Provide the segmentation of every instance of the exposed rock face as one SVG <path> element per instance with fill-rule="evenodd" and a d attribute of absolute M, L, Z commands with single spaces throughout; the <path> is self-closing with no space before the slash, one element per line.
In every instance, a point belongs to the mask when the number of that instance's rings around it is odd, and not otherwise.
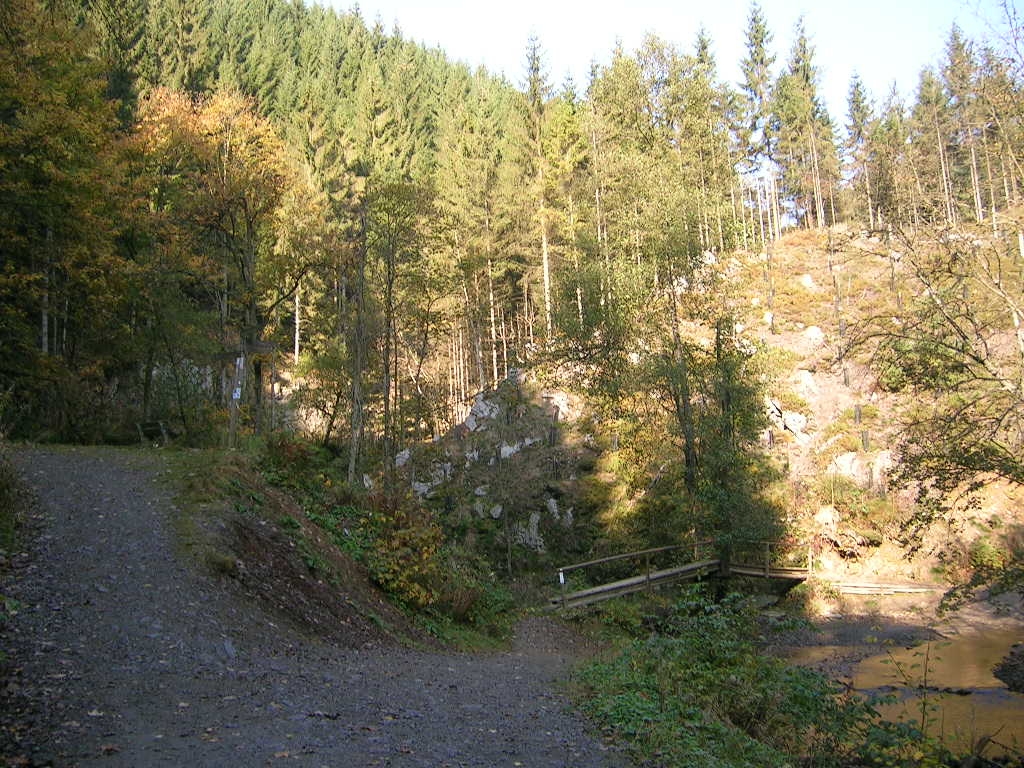
<path fill-rule="evenodd" d="M 832 533 L 834 534 L 840 521 L 840 512 L 833 506 L 829 505 L 821 507 L 814 517 L 815 521 L 823 532 Z"/>
<path fill-rule="evenodd" d="M 1012 647 L 1010 652 L 993 670 L 994 676 L 1006 684 L 1010 690 L 1020 693 L 1024 693 L 1024 643 L 1017 643 Z"/>
<path fill-rule="evenodd" d="M 830 471 L 848 479 L 860 486 L 869 490 L 875 488 L 884 488 L 888 480 L 888 476 L 894 465 L 891 451 L 885 450 L 872 455 L 854 452 L 847 452 L 836 457 L 830 464 Z"/>
<path fill-rule="evenodd" d="M 573 541 L 579 524 L 574 515 L 574 484 L 577 462 L 584 453 L 597 452 L 597 447 L 572 431 L 583 409 L 578 397 L 554 388 L 531 392 L 524 388 L 522 374 L 516 371 L 495 390 L 477 394 L 463 421 L 432 443 L 417 444 L 395 455 L 394 463 L 406 473 L 413 492 L 449 520 L 470 528 L 475 546 L 492 546 L 509 538 L 516 547 L 538 553 L 558 553 L 560 543 Z M 563 440 L 569 433 L 574 435 L 571 441 Z"/>
<path fill-rule="evenodd" d="M 794 374 L 792 378 L 793 387 L 794 391 L 802 397 L 810 401 L 818 395 L 820 390 L 812 372 L 805 369 L 799 369 Z"/>
<path fill-rule="evenodd" d="M 769 399 L 766 404 L 771 421 L 784 430 L 790 432 L 798 443 L 802 445 L 807 444 L 811 438 L 806 434 L 808 423 L 807 417 L 797 412 L 784 410 L 779 402 Z"/>

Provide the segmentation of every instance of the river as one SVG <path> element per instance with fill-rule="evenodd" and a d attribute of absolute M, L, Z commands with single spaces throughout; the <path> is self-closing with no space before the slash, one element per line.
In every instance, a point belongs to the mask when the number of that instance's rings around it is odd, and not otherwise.
<path fill-rule="evenodd" d="M 1024 750 L 1024 694 L 1014 693 L 992 674 L 992 669 L 1007 653 L 1014 643 L 1024 640 L 1021 630 L 999 629 L 934 641 L 908 649 L 899 647 L 863 660 L 853 670 L 853 685 L 859 691 L 866 693 L 894 693 L 900 701 L 879 708 L 885 717 L 896 720 L 907 719 L 920 727 L 923 715 L 928 734 L 942 739 L 956 751 L 970 751 L 981 737 L 990 737 L 996 744 L 1015 750 Z M 1008 751 L 989 747 L 988 754 Z"/>

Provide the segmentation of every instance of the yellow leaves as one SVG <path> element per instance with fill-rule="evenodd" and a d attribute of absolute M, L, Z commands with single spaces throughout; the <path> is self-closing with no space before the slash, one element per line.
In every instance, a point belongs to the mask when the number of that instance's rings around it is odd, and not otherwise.
<path fill-rule="evenodd" d="M 420 508 L 412 500 L 405 500 L 380 513 L 376 520 L 381 529 L 377 542 L 377 550 L 370 555 L 370 567 L 378 583 L 401 600 L 420 607 L 434 603 L 438 597 L 434 588 L 439 572 L 438 554 L 443 540 L 443 534 L 427 510 Z"/>

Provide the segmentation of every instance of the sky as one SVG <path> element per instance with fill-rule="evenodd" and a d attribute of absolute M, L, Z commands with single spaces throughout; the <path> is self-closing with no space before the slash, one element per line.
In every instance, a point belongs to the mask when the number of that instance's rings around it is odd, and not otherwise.
<path fill-rule="evenodd" d="M 504 75 L 515 85 L 522 85 L 527 41 L 534 34 L 539 39 L 551 82 L 558 87 L 570 75 L 581 93 L 585 88 L 592 62 L 607 63 L 617 42 L 630 52 L 635 50 L 649 31 L 685 51 L 691 50 L 701 24 L 709 31 L 721 76 L 736 85 L 739 80 L 739 62 L 744 54 L 744 35 L 750 7 L 749 0 L 694 0 L 612 2 L 568 0 L 514 0 L 496 3 L 485 0 L 361 0 L 357 7 L 368 24 L 379 18 L 389 32 L 397 25 L 404 37 L 444 50 L 451 58 Z M 876 103 L 884 102 L 894 84 L 905 97 L 913 97 L 921 67 L 939 62 L 951 27 L 955 22 L 972 38 L 991 37 L 1003 17 L 998 0 L 760 0 L 771 32 L 777 68 L 787 60 L 797 19 L 803 14 L 821 74 L 821 92 L 834 119 L 842 125 L 846 115 L 846 100 L 851 74 L 856 70 Z M 338 10 L 350 10 L 355 3 L 350 0 L 331 0 Z"/>

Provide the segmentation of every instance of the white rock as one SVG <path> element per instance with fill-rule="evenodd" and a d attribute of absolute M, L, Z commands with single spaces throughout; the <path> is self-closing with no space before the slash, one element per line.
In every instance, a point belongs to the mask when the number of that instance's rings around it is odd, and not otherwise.
<path fill-rule="evenodd" d="M 545 398 L 549 397 L 553 408 L 557 408 L 557 419 L 560 421 L 573 418 L 573 415 L 568 394 L 562 391 L 554 391 L 549 393 L 545 393 Z"/>
<path fill-rule="evenodd" d="M 819 388 L 812 372 L 805 369 L 800 369 L 794 373 L 792 379 L 794 391 L 802 397 L 809 400 L 814 399 L 819 393 Z"/>
<path fill-rule="evenodd" d="M 373 490 L 373 482 L 368 474 L 364 474 L 362 480 L 364 487 L 368 490 Z"/>
<path fill-rule="evenodd" d="M 479 486 L 474 489 L 474 494 L 478 497 L 482 497 L 487 495 L 487 486 Z"/>
<path fill-rule="evenodd" d="M 546 549 L 543 538 L 539 532 L 539 525 L 541 517 L 540 513 L 535 511 L 531 513 L 528 525 L 525 526 L 520 523 L 515 524 L 513 528 L 513 537 L 516 543 L 523 546 L 538 552 L 542 552 Z"/>
<path fill-rule="evenodd" d="M 855 452 L 847 452 L 836 457 L 830 464 L 830 470 L 848 479 L 865 488 L 877 487 L 885 483 L 888 475 L 894 465 L 892 454 L 890 450 L 884 450 L 872 455 Z"/>
<path fill-rule="evenodd" d="M 510 445 L 502 443 L 500 447 L 500 455 L 502 459 L 506 459 L 518 453 L 521 449 L 521 444 L 517 442 L 516 444 Z"/>
<path fill-rule="evenodd" d="M 471 409 L 470 414 L 476 417 L 478 422 L 483 420 L 496 418 L 500 413 L 500 405 L 496 402 L 490 401 L 485 399 L 482 394 L 478 394 Z"/>
<path fill-rule="evenodd" d="M 427 483 L 417 481 L 413 481 L 411 485 L 414 493 L 419 496 L 424 496 L 431 490 L 431 486 Z"/>
<path fill-rule="evenodd" d="M 560 520 L 560 516 L 558 504 L 556 498 L 548 498 L 546 501 L 547 510 L 556 521 Z"/>
<path fill-rule="evenodd" d="M 809 291 L 813 291 L 817 290 L 817 286 L 813 278 L 810 274 L 804 273 L 799 279 L 802 286 Z"/>
<path fill-rule="evenodd" d="M 799 443 L 804 443 L 808 442 L 810 438 L 805 433 L 808 421 L 806 416 L 797 412 L 789 411 L 783 411 L 782 416 L 782 422 L 785 429 L 791 432 Z"/>
<path fill-rule="evenodd" d="M 436 486 L 451 478 L 453 465 L 447 462 L 442 464 L 436 464 L 431 467 L 431 474 L 432 486 Z"/>
<path fill-rule="evenodd" d="M 825 344 L 825 335 L 820 327 L 812 325 L 806 328 L 802 334 L 807 341 L 815 348 L 820 347 Z"/>
<path fill-rule="evenodd" d="M 499 519 L 503 512 L 503 506 L 499 504 L 493 506 L 490 510 L 490 516 L 494 519 Z"/>
<path fill-rule="evenodd" d="M 410 449 L 406 448 L 400 452 L 395 456 L 394 463 L 396 468 L 399 468 L 405 465 L 410 460 L 411 454 Z"/>
<path fill-rule="evenodd" d="M 840 513 L 835 507 L 828 505 L 820 508 L 814 517 L 815 522 L 824 530 L 834 532 L 840 520 Z"/>
<path fill-rule="evenodd" d="M 475 415 L 471 411 L 466 417 L 463 423 L 466 428 L 471 432 L 476 430 L 478 425 L 477 419 Z"/>

